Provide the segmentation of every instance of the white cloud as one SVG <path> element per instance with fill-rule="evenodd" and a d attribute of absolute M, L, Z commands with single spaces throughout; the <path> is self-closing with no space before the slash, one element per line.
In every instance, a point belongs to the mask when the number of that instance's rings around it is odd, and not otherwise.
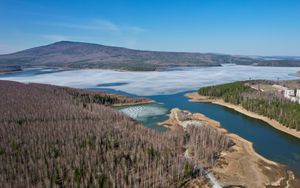
<path fill-rule="evenodd" d="M 125 30 L 133 32 L 138 33 L 146 32 L 147 30 L 141 27 L 135 26 L 125 26 L 124 29 Z"/>
<path fill-rule="evenodd" d="M 46 23 L 48 25 L 62 27 L 78 29 L 83 30 L 92 30 L 101 31 L 120 32 L 126 32 L 139 33 L 144 32 L 147 30 L 143 28 L 138 26 L 127 25 L 117 24 L 111 21 L 102 19 L 93 19 L 95 20 L 86 21 L 83 23 L 64 22 L 52 23 Z M 44 23 L 42 23 L 42 24 L 46 24 Z"/>
<path fill-rule="evenodd" d="M 96 27 L 102 30 L 115 31 L 119 31 L 121 30 L 120 26 L 117 25 L 109 21 L 105 20 L 99 20 L 95 21 L 95 27 Z"/>
<path fill-rule="evenodd" d="M 91 30 L 108 31 L 120 31 L 120 27 L 115 24 L 109 21 L 105 20 L 96 20 L 94 21 L 82 24 L 74 23 L 60 22 L 62 23 L 51 23 L 48 25 L 55 25 L 55 26 L 71 28 L 85 30 Z"/>

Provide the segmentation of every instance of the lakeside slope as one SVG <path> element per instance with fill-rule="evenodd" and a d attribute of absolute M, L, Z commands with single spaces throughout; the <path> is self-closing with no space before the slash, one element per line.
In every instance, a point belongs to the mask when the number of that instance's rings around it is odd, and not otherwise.
<path fill-rule="evenodd" d="M 220 156 L 217 164 L 208 169 L 209 172 L 213 174 L 221 185 L 228 187 L 239 187 L 241 186 L 253 188 L 262 187 L 298 187 L 300 182 L 294 176 L 293 172 L 289 171 L 282 165 L 267 159 L 257 153 L 254 149 L 252 143 L 235 134 L 228 133 L 226 129 L 222 128 L 219 122 L 209 118 L 204 115 L 199 113 L 195 113 L 189 116 L 188 120 L 183 120 L 177 116 L 181 113 L 188 114 L 192 113 L 175 108 L 171 110 L 171 113 L 168 120 L 160 123 L 160 125 L 171 129 L 171 131 L 179 131 L 182 127 L 186 129 L 190 125 L 207 125 L 230 138 L 235 144 L 227 151 L 223 151 Z"/>
<path fill-rule="evenodd" d="M 218 98 L 212 98 L 205 96 L 200 95 L 196 92 L 192 92 L 194 93 L 189 93 L 185 95 L 186 97 L 190 98 L 190 101 L 193 102 L 208 102 L 227 107 L 232 109 L 243 114 L 253 118 L 259 119 L 267 123 L 276 129 L 298 138 L 300 139 L 300 131 L 295 131 L 297 130 L 293 129 L 287 127 L 275 120 L 267 117 L 247 110 L 240 105 L 235 105 L 231 103 L 226 102 L 222 99 Z"/>
<path fill-rule="evenodd" d="M 43 84 L 26 84 L 9 81 L 0 81 L 0 165 L 0 187 L 101 187 L 105 188 L 112 187 L 183 187 L 193 179 L 201 179 L 201 177 L 193 178 L 191 163 L 183 158 L 183 149 L 182 142 L 184 138 L 182 134 L 173 134 L 169 132 L 159 133 L 140 124 L 122 113 L 110 107 L 115 104 L 122 104 L 148 102 L 148 99 L 132 98 L 103 92 L 82 90 Z"/>

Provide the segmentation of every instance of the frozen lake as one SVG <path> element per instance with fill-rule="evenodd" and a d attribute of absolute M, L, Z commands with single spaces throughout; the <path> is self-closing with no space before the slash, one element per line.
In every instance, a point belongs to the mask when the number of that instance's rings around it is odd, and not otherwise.
<path fill-rule="evenodd" d="M 299 67 L 292 67 L 288 68 L 284 67 L 262 67 L 248 66 L 227 65 L 220 67 L 207 67 L 197 68 L 193 67 L 187 68 L 181 68 L 173 70 L 150 72 L 125 72 L 109 70 L 92 70 L 88 69 L 84 70 L 62 71 L 46 73 L 42 74 L 36 71 L 33 73 L 29 71 L 22 74 L 0 76 L 0 79 L 5 80 L 12 80 L 22 82 L 31 82 L 51 84 L 81 88 L 110 88 L 141 96 L 164 95 L 193 90 L 195 90 L 201 87 L 211 85 L 218 84 L 240 80 L 257 79 L 270 79 L 274 80 L 281 79 L 296 79 L 296 72 L 300 71 Z"/>

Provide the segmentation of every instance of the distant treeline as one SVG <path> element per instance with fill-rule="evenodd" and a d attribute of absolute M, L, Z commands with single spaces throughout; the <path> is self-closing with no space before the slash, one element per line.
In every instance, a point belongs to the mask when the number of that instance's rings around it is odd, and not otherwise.
<path fill-rule="evenodd" d="M 12 72 L 22 71 L 22 70 L 21 66 L 15 65 L 16 66 L 6 65 L 0 65 L 0 73 L 14 73 Z"/>
<path fill-rule="evenodd" d="M 251 83 L 247 82 L 237 82 L 226 84 L 214 86 L 205 87 L 198 90 L 198 93 L 201 95 L 222 98 L 226 102 L 232 103 L 243 107 L 248 110 L 268 117 L 276 120 L 286 126 L 293 129 L 300 130 L 300 104 L 292 102 L 282 97 L 277 94 L 269 92 L 261 92 L 251 88 L 249 84 L 256 82 L 251 80 Z"/>
<path fill-rule="evenodd" d="M 194 166 L 192 161 L 185 159 L 184 152 L 187 144 L 190 144 L 194 156 L 208 166 L 214 164 L 218 158 L 218 154 L 224 149 L 228 148 L 227 139 L 208 128 L 201 128 L 198 132 L 205 136 L 190 135 L 188 138 L 183 131 L 169 131 L 160 133 L 139 124 L 123 114 L 107 106 L 119 102 L 132 102 L 142 100 L 104 93 L 80 90 L 68 88 L 37 84 L 24 84 L 6 81 L 0 81 L 0 183 L 1 187 L 101 187 L 105 188 L 116 187 L 176 187 L 189 186 L 192 178 L 196 178 L 200 187 L 204 181 L 200 172 L 196 173 L 193 168 Z"/>
<path fill-rule="evenodd" d="M 214 66 L 220 66 L 224 64 L 251 65 L 258 66 L 277 66 L 282 67 L 291 66 L 300 67 L 300 60 L 295 59 L 277 60 L 266 60 L 262 58 L 259 59 L 245 56 L 239 56 L 222 54 L 208 53 L 171 52 L 138 50 L 87 43 L 67 41 L 61 41 L 55 43 L 25 50 L 10 54 L 0 55 L 0 72 L 1 70 L 1 66 L 21 66 L 22 68 L 35 67 L 52 67 L 83 69 L 112 69 L 132 71 L 154 71 L 162 69 L 166 67 L 191 67 Z"/>

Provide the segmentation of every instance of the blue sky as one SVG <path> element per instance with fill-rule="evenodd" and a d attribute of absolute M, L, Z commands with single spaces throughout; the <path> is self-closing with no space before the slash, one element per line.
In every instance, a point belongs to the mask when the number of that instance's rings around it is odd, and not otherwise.
<path fill-rule="evenodd" d="M 79 41 L 126 47 L 138 49 L 172 51 L 209 52 L 246 55 L 295 55 L 300 56 L 300 0 L 180 0 L 129 0 L 86 0 L 0 0 L 0 54 L 13 52 L 24 49 L 63 40 Z"/>

